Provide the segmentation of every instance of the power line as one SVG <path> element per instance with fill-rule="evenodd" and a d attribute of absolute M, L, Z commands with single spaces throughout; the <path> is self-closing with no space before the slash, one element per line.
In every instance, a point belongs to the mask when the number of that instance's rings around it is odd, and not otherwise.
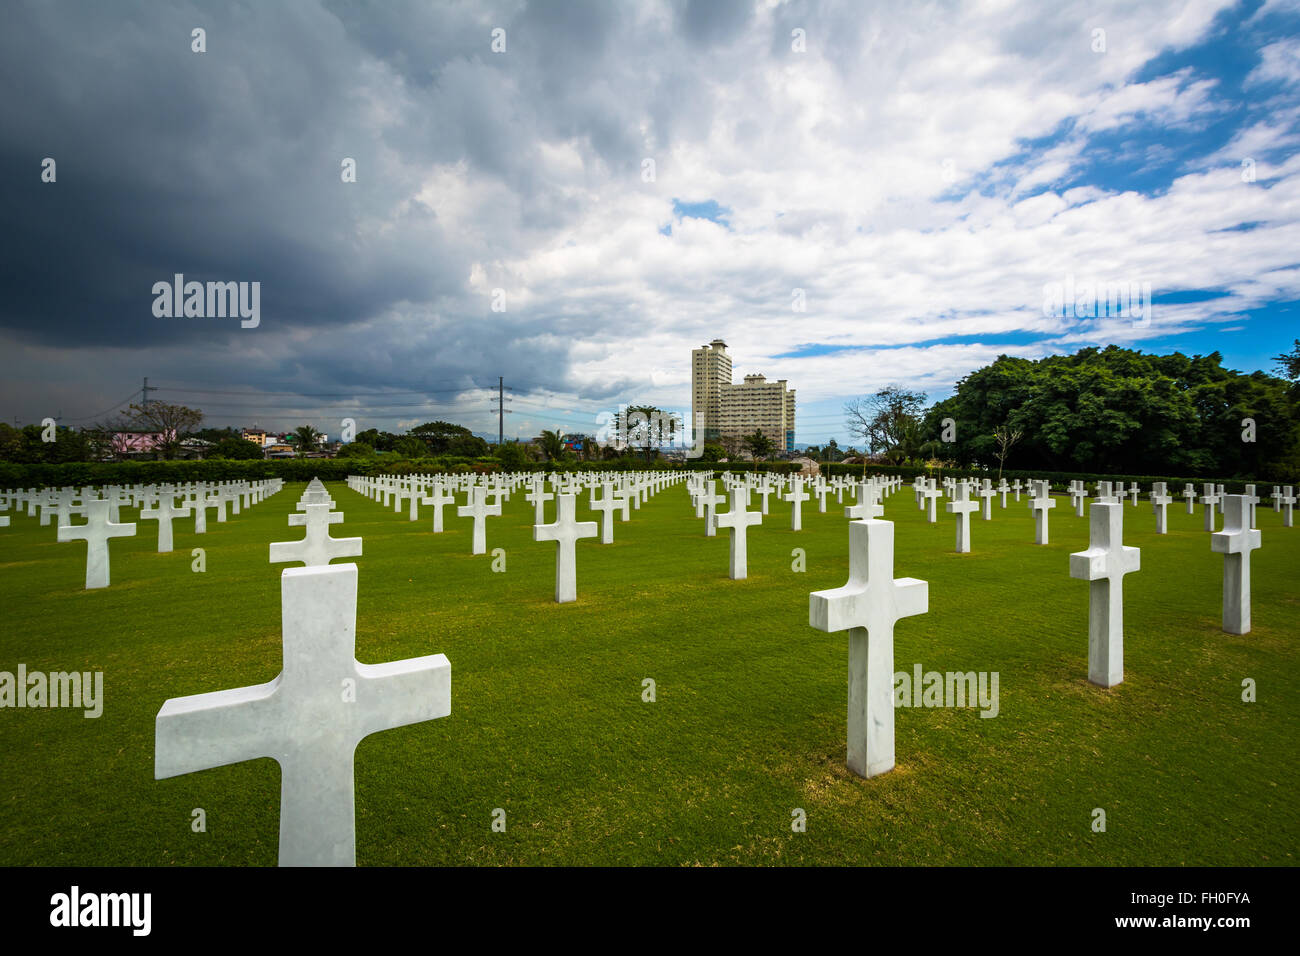
<path fill-rule="evenodd" d="M 111 412 L 116 410 L 133 399 L 136 393 L 134 389 L 127 397 L 101 412 L 89 416 L 79 417 L 69 417 L 67 420 L 71 422 L 85 421 L 99 418 Z"/>
<path fill-rule="evenodd" d="M 216 390 L 169 387 L 151 387 L 151 390 L 161 390 L 191 394 L 233 395 L 255 398 L 259 395 L 294 396 L 313 398 L 331 398 L 380 397 L 388 395 L 415 395 L 460 393 L 489 390 L 491 386 L 467 386 L 461 388 L 401 390 L 370 392 L 359 391 L 328 393 L 314 393 L 258 390 Z"/>

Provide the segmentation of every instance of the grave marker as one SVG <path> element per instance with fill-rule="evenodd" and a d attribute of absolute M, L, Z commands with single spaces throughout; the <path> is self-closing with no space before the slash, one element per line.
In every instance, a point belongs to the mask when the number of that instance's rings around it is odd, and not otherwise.
<path fill-rule="evenodd" d="M 155 735 L 155 780 L 264 757 L 276 759 L 281 771 L 279 862 L 281 866 L 355 866 L 354 752 L 359 741 L 375 732 L 450 715 L 450 664 L 442 653 L 377 665 L 362 664 L 354 658 L 358 569 L 355 564 L 284 569 L 281 574 L 283 667 L 276 679 L 263 684 L 166 700 L 157 715 Z"/>
<path fill-rule="evenodd" d="M 850 522 L 850 570 L 848 583 L 842 587 L 810 593 L 809 624 L 827 633 L 849 630 L 848 725 L 847 764 L 854 773 L 867 778 L 887 772 L 895 766 L 895 715 L 893 685 L 894 661 L 894 626 L 900 618 L 928 612 L 928 584 L 923 580 L 893 577 L 894 525 L 891 521 L 869 519 Z"/>

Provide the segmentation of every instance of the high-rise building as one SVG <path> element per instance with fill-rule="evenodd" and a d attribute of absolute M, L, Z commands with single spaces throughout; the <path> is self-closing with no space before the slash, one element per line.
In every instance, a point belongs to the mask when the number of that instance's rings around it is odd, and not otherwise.
<path fill-rule="evenodd" d="M 724 385 L 730 385 L 732 377 L 732 365 L 730 356 L 726 353 L 726 343 L 720 339 L 714 339 L 709 345 L 692 350 L 692 428 L 697 423 L 703 430 L 705 440 L 717 440 L 721 434 L 721 390 Z"/>
<path fill-rule="evenodd" d="M 779 453 L 793 452 L 795 437 L 795 390 L 788 388 L 784 379 L 769 383 L 762 374 L 746 375 L 743 383 L 731 384 L 732 364 L 723 341 L 717 338 L 707 346 L 692 350 L 692 386 L 693 414 L 699 421 L 707 441 L 725 437 L 739 440 L 759 429 L 772 442 Z"/>
<path fill-rule="evenodd" d="M 794 390 L 788 389 L 786 380 L 770 382 L 761 374 L 746 375 L 742 383 L 723 386 L 721 392 L 721 435 L 740 440 L 758 430 L 770 439 L 778 452 L 787 453 L 793 450 L 794 438 Z"/>

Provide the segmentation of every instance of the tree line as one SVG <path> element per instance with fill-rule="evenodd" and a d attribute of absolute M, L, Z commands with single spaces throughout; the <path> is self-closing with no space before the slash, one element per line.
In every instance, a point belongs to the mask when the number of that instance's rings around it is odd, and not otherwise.
<path fill-rule="evenodd" d="M 894 464 L 949 463 L 958 466 L 1063 472 L 1078 470 L 1103 473 L 1238 476 L 1295 476 L 1300 468 L 1300 342 L 1291 353 L 1275 357 L 1279 374 L 1243 373 L 1223 367 L 1221 353 L 1190 357 L 1178 351 L 1164 357 L 1112 345 L 1034 360 L 1004 356 L 960 379 L 951 397 L 927 406 L 925 395 L 894 386 L 845 404 L 846 425 L 877 455 Z"/>

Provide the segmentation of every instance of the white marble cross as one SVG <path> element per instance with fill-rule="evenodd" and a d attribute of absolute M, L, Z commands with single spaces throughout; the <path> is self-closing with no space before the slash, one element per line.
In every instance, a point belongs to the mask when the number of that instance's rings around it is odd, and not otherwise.
<path fill-rule="evenodd" d="M 900 618 L 928 612 L 928 583 L 914 578 L 893 578 L 894 522 L 875 519 L 850 522 L 850 580 L 843 587 L 810 593 L 809 625 L 825 632 L 849 631 L 848 723 L 847 764 L 852 771 L 865 778 L 888 772 L 895 764 L 894 702 L 893 685 L 894 663 L 894 625 Z"/>
<path fill-rule="evenodd" d="M 415 522 L 419 520 L 419 507 L 424 498 L 424 486 L 413 479 L 410 487 L 408 521 Z"/>
<path fill-rule="evenodd" d="M 361 739 L 380 731 L 450 715 L 452 673 L 445 655 L 437 654 L 377 665 L 361 664 L 354 658 L 358 570 L 355 564 L 344 565 L 285 569 L 281 574 L 283 667 L 276 679 L 264 684 L 167 700 L 157 714 L 155 736 L 155 779 L 161 779 L 269 756 L 281 766 L 279 863 L 283 866 L 355 866 L 354 752 Z"/>
<path fill-rule="evenodd" d="M 1071 504 L 1075 507 L 1077 517 L 1083 517 L 1087 493 L 1082 481 L 1076 480 L 1069 485 L 1068 492 L 1071 500 Z"/>
<path fill-rule="evenodd" d="M 1090 546 L 1086 551 L 1070 554 L 1070 577 L 1090 581 L 1089 610 L 1089 681 L 1103 687 L 1111 687 L 1123 681 L 1123 575 L 1140 570 L 1140 549 L 1122 545 L 1122 504 L 1097 502 L 1093 504 L 1090 517 Z"/>
<path fill-rule="evenodd" d="M 1283 527 L 1293 527 L 1293 507 L 1296 502 L 1296 496 L 1294 492 L 1294 486 L 1284 486 L 1283 493 L 1279 500 L 1283 513 Z"/>
<path fill-rule="evenodd" d="M 978 502 L 971 500 L 969 496 L 969 484 L 964 480 L 956 484 L 954 500 L 945 503 L 945 512 L 956 515 L 956 545 L 955 549 L 957 553 L 970 553 L 970 514 L 980 507 Z"/>
<path fill-rule="evenodd" d="M 468 504 L 457 508 L 458 517 L 473 517 L 472 554 L 486 554 L 485 519 L 490 516 L 502 516 L 501 504 L 486 505 L 486 489 L 481 486 L 471 486 L 468 493 Z"/>
<path fill-rule="evenodd" d="M 305 506 L 305 511 L 292 513 L 288 516 L 289 526 L 305 526 L 305 538 L 297 541 L 271 543 L 269 547 L 269 563 L 301 562 L 310 567 L 328 565 L 333 558 L 362 556 L 362 543 L 361 537 L 334 539 L 329 534 L 329 525 L 342 523 L 344 516 L 342 512 L 330 512 L 330 504 L 310 504 Z"/>
<path fill-rule="evenodd" d="M 546 491 L 542 484 L 536 483 L 528 493 L 524 496 L 526 501 L 534 505 L 535 512 L 534 519 L 534 526 L 543 525 L 545 521 L 545 503 L 553 499 L 554 495 Z"/>
<path fill-rule="evenodd" d="M 793 479 L 791 492 L 782 499 L 792 504 L 791 530 L 796 531 L 801 531 L 801 505 L 803 501 L 810 500 L 811 496 L 804 491 L 802 478 L 798 477 Z"/>
<path fill-rule="evenodd" d="M 1022 487 L 1020 479 L 1016 478 L 1012 485 L 1015 495 L 1015 501 L 1019 504 Z"/>
<path fill-rule="evenodd" d="M 1224 632 L 1235 634 L 1245 634 L 1251 631 L 1251 599 L 1250 552 L 1261 547 L 1261 531 L 1250 528 L 1249 515 L 1251 507 L 1249 495 L 1227 495 L 1223 501 L 1224 529 L 1211 535 L 1212 552 L 1224 554 L 1222 625 Z"/>
<path fill-rule="evenodd" d="M 534 525 L 534 541 L 552 540 L 556 542 L 556 570 L 555 599 L 558 604 L 576 601 L 576 541 L 581 538 L 594 537 L 599 533 L 596 522 L 577 522 L 575 515 L 575 495 L 561 493 L 557 500 L 557 519 L 555 523 Z"/>
<path fill-rule="evenodd" d="M 1138 497 L 1141 490 L 1137 482 L 1130 482 L 1129 494 L 1132 506 L 1136 507 L 1138 503 Z"/>
<path fill-rule="evenodd" d="M 158 553 L 167 553 L 173 551 L 172 519 L 189 515 L 188 503 L 176 508 L 173 493 L 161 493 L 155 506 L 140 509 L 139 520 L 158 520 Z"/>
<path fill-rule="evenodd" d="M 443 509 L 446 505 L 455 504 L 455 495 L 448 492 L 441 482 L 435 482 L 431 489 L 431 494 L 421 498 L 421 503 L 433 507 L 432 533 L 439 533 L 443 532 Z"/>
<path fill-rule="evenodd" d="M 997 491 L 1000 497 L 1000 506 L 1004 511 L 1007 507 L 1007 495 L 1010 488 L 1005 479 L 1001 479 Z"/>
<path fill-rule="evenodd" d="M 1172 502 L 1172 498 L 1166 493 L 1166 482 L 1155 482 L 1153 486 L 1150 498 L 1156 519 L 1156 534 L 1167 534 L 1167 506 Z"/>
<path fill-rule="evenodd" d="M 879 489 L 873 485 L 863 482 L 857 495 L 857 503 L 845 508 L 845 515 L 852 520 L 880 518 L 884 512 L 883 506 L 879 500 Z"/>
<path fill-rule="evenodd" d="M 1112 482 L 1108 481 L 1101 481 L 1097 483 L 1097 502 L 1102 503 L 1119 503 L 1114 491 L 1114 487 Z"/>
<path fill-rule="evenodd" d="M 698 501 L 702 502 L 704 510 L 703 515 L 706 527 L 706 536 L 716 536 L 716 527 L 714 521 L 717 506 L 725 501 L 725 497 L 715 493 L 715 479 L 706 481 L 706 489 L 700 493 Z"/>
<path fill-rule="evenodd" d="M 928 506 L 928 523 L 937 523 L 937 500 L 941 493 L 936 484 L 935 479 L 930 479 L 922 493 Z"/>
<path fill-rule="evenodd" d="M 602 535 L 601 540 L 603 544 L 613 544 L 614 512 L 621 508 L 622 504 L 614 492 L 613 482 L 602 482 L 602 495 L 600 499 L 591 503 L 592 509 L 602 513 L 601 529 Z"/>
<path fill-rule="evenodd" d="M 729 528 L 731 533 L 729 574 L 731 579 L 738 580 L 747 578 L 747 527 L 762 524 L 762 513 L 746 511 L 746 499 L 738 488 L 732 495 L 732 510 L 726 513 L 712 515 L 712 522 L 715 529 Z"/>
<path fill-rule="evenodd" d="M 1205 484 L 1201 498 L 1204 510 L 1204 531 L 1209 532 L 1215 531 L 1216 523 L 1216 508 L 1223 496 L 1221 492 L 1216 493 L 1216 487 L 1212 484 Z"/>
<path fill-rule="evenodd" d="M 1187 483 L 1181 493 L 1185 497 L 1186 503 L 1186 513 L 1189 515 L 1194 514 L 1194 506 L 1197 495 L 1193 484 Z"/>
<path fill-rule="evenodd" d="M 1049 545 L 1049 510 L 1056 507 L 1056 502 L 1050 495 L 1050 483 L 1046 480 L 1037 481 L 1037 489 L 1031 488 L 1030 492 L 1033 496 L 1029 503 L 1035 519 L 1035 543 L 1041 545 Z"/>
<path fill-rule="evenodd" d="M 205 491 L 201 491 L 191 504 L 195 520 L 194 533 L 199 534 L 206 534 L 207 526 L 206 512 L 210 508 L 218 507 L 220 500 L 218 496 L 209 496 Z"/>
<path fill-rule="evenodd" d="M 1254 530 L 1257 526 L 1256 515 L 1256 507 L 1260 501 L 1260 499 L 1256 492 L 1256 484 L 1247 484 L 1245 487 L 1245 493 L 1246 503 L 1248 507 L 1249 517 L 1248 527 Z"/>
<path fill-rule="evenodd" d="M 997 493 L 991 484 L 990 479 L 984 479 L 982 484 L 977 491 L 978 496 L 982 499 L 982 518 L 987 521 L 992 519 L 992 499 Z"/>
<path fill-rule="evenodd" d="M 56 539 L 62 543 L 84 539 L 87 543 L 87 555 L 85 581 L 85 589 L 93 589 L 108 587 L 110 583 L 109 539 L 113 537 L 133 536 L 137 533 L 136 523 L 122 524 L 112 523 L 109 519 L 110 501 L 103 499 L 86 500 L 87 524 L 58 526 Z"/>

